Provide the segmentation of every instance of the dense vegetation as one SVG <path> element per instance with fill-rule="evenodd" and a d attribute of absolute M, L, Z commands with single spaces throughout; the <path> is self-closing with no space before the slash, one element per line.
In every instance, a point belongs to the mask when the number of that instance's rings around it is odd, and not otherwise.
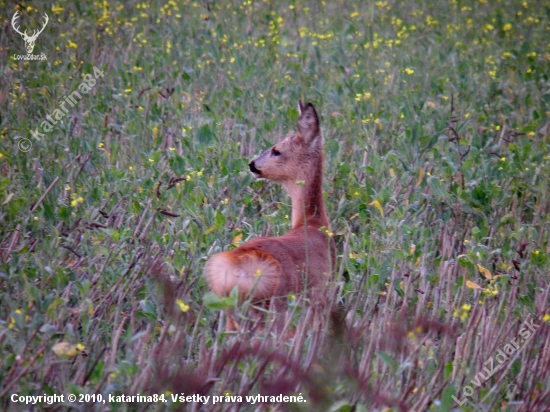
<path fill-rule="evenodd" d="M 550 404 L 549 214 L 550 4 L 542 1 L 381 1 L 373 2 L 289 1 L 81 2 L 70 0 L 43 4 L 0 0 L 0 216 L 0 408 L 19 411 L 29 407 L 11 401 L 11 395 L 76 394 L 103 395 L 165 394 L 168 403 L 56 403 L 51 410 L 221 410 L 440 411 L 546 411 Z M 217 299 L 208 294 L 201 270 L 208 256 L 259 236 L 283 234 L 289 227 L 290 200 L 278 185 L 253 179 L 247 170 L 248 159 L 294 130 L 298 98 L 313 102 L 321 113 L 326 150 L 325 192 L 339 259 L 328 292 L 338 322 L 299 296 L 289 296 L 288 329 L 295 339 L 286 339 L 247 320 L 241 306 L 241 331 L 225 334 L 223 308 L 234 308 L 235 298 Z M 11 26 L 12 15 L 19 9 L 21 29 L 39 29 L 44 12 L 51 18 L 32 53 L 47 55 L 46 61 L 14 61 L 13 54 L 25 54 L 24 42 Z M 170 394 L 243 397 L 243 402 L 192 404 L 171 401 Z M 307 402 L 250 404 L 245 395 L 302 395 Z M 488 362 L 513 341 L 517 343 L 500 369 L 491 374 Z M 533 321 L 530 339 L 516 341 L 524 321 Z M 49 115 L 55 122 L 49 132 L 43 124 Z M 79 90 L 73 105 L 66 97 Z"/>

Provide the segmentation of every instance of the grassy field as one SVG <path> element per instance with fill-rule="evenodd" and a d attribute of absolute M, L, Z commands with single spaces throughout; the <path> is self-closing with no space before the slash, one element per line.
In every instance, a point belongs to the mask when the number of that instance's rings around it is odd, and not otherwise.
<path fill-rule="evenodd" d="M 29 410 L 19 396 L 66 395 L 47 410 L 143 411 L 147 410 L 226 411 L 541 411 L 550 409 L 550 198 L 549 189 L 550 151 L 550 4 L 542 1 L 393 1 L 345 2 L 294 0 L 281 2 L 241 1 L 17 2 L 0 0 L 0 259 L 0 410 Z M 209 294 L 201 272 L 207 257 L 255 237 L 281 235 L 289 228 L 290 205 L 287 195 L 276 184 L 255 180 L 246 169 L 249 160 L 296 128 L 297 100 L 312 101 L 321 113 L 326 152 L 325 194 L 338 254 L 337 268 L 327 292 L 338 323 L 299 296 L 289 296 L 290 311 L 285 315 L 294 340 L 257 329 L 233 298 L 215 299 Z M 44 12 L 50 18 L 32 53 L 47 55 L 46 61 L 15 61 L 12 55 L 25 54 L 25 44 L 10 24 L 17 9 L 21 28 L 39 29 Z M 245 396 L 301 395 L 306 402 L 252 404 Z M 243 328 L 236 334 L 224 333 L 224 308 L 235 310 Z M 108 395 L 151 395 L 147 402 L 109 402 Z M 208 403 L 173 402 L 171 395 L 210 396 Z M 156 393 L 168 402 L 153 402 Z"/>

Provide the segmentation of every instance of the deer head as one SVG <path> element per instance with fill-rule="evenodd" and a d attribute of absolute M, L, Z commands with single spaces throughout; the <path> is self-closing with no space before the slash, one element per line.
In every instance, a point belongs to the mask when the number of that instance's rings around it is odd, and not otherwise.
<path fill-rule="evenodd" d="M 322 225 L 328 226 L 323 197 L 323 139 L 320 127 L 319 117 L 313 105 L 309 103 L 304 107 L 300 100 L 298 108 L 300 113 L 297 125 L 297 133 L 287 137 L 271 148 L 265 151 L 257 158 L 248 164 L 251 172 L 258 178 L 264 178 L 282 184 L 289 194 L 292 201 L 292 228 L 296 227 L 308 219 L 312 222 L 313 217 L 318 218 Z"/>
<path fill-rule="evenodd" d="M 17 33 L 21 35 L 26 44 L 25 46 L 28 54 L 31 54 L 33 51 L 37 37 L 43 31 L 47 24 L 49 20 L 47 14 L 44 14 L 44 22 L 41 30 L 35 30 L 31 36 L 26 35 L 26 29 L 23 33 L 16 25 L 16 21 L 19 17 L 17 10 L 12 19 L 12 25 L 14 29 Z"/>
<path fill-rule="evenodd" d="M 263 153 L 249 164 L 250 170 L 256 177 L 266 179 L 285 184 L 285 182 L 293 183 L 300 180 L 305 180 L 306 175 L 317 173 L 316 166 L 322 162 L 322 138 L 319 123 L 319 118 L 313 105 L 309 103 L 304 107 L 300 100 L 298 108 L 300 115 L 297 124 L 298 133 L 287 137 Z"/>

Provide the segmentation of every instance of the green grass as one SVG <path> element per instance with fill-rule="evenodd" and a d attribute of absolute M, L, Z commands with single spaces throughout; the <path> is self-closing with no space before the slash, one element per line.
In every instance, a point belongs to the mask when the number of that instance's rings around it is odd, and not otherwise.
<path fill-rule="evenodd" d="M 78 410 L 329 410 L 334 411 L 413 410 L 451 411 L 542 410 L 550 402 L 549 247 L 550 6 L 545 2 L 496 1 L 406 2 L 232 2 L 76 2 L 43 3 L 27 10 L 1 0 L 0 19 L 4 26 L 0 43 L 0 406 L 12 410 L 27 410 L 23 404 L 10 402 L 11 395 L 70 394 L 200 394 L 207 395 L 303 394 L 308 403 L 256 405 L 227 403 L 212 405 L 110 403 L 72 406 Z M 234 307 L 234 300 L 202 302 L 208 287 L 200 275 L 207 257 L 254 237 L 280 235 L 289 228 L 290 200 L 279 186 L 252 179 L 246 162 L 296 128 L 298 98 L 313 102 L 321 114 L 326 147 L 325 192 L 338 253 L 338 268 L 328 288 L 330 301 L 343 320 L 335 327 L 313 306 L 298 297 L 287 316 L 296 339 L 286 341 L 268 330 L 225 335 L 222 307 Z M 518 335 L 521 323 L 530 316 L 540 325 L 520 353 L 478 388 L 472 382 L 487 360 Z M 39 142 L 30 135 L 97 66 L 104 73 L 86 95 Z M 25 53 L 24 42 L 9 23 L 19 7 L 21 29 L 41 27 L 39 14 L 48 13 L 50 19 L 33 52 L 46 54 L 48 61 L 13 61 L 12 55 Z M 474 392 L 460 408 L 450 396 L 463 400 L 468 384 Z M 26 153 L 18 149 L 21 139 L 29 139 L 33 147 Z M 64 347 L 58 343 L 86 346 L 84 352 Z"/>

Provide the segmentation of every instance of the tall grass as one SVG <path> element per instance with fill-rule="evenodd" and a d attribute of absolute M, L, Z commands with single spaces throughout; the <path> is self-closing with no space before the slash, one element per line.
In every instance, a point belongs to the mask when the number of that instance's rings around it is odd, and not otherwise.
<path fill-rule="evenodd" d="M 0 86 L 0 406 L 10 410 L 28 410 L 27 405 L 11 402 L 11 395 L 70 394 L 177 394 L 215 396 L 302 394 L 308 402 L 255 404 L 120 403 L 56 404 L 51 410 L 304 410 L 361 411 L 386 410 L 543 411 L 550 403 L 549 262 L 549 114 L 550 6 L 545 2 L 496 1 L 406 2 L 257 1 L 231 2 L 198 1 L 13 3 L 0 0 Z M 295 128 L 298 98 L 313 102 L 320 110 L 326 149 L 326 199 L 338 252 L 337 269 L 327 287 L 328 309 L 299 297 L 289 297 L 290 310 L 284 314 L 287 334 L 274 334 L 270 322 L 259 324 L 231 299 L 213 300 L 201 275 L 206 257 L 255 237 L 280 235 L 289 228 L 290 201 L 277 185 L 254 180 L 247 170 L 248 160 Z M 18 9 L 22 28 L 40 28 L 40 15 L 46 12 L 51 17 L 33 52 L 47 54 L 48 61 L 15 61 L 12 54 L 24 54 L 24 42 L 9 23 Z M 471 382 L 518 333 L 529 315 L 538 328 L 494 375 L 476 385 Z M 31 134 L 88 75 L 97 82 L 40 141 Z M 235 311 L 242 328 L 235 334 L 224 333 L 224 310 Z M 33 145 L 27 153 L 19 149 L 24 138 Z M 94 66 L 104 73 L 94 77 Z"/>

